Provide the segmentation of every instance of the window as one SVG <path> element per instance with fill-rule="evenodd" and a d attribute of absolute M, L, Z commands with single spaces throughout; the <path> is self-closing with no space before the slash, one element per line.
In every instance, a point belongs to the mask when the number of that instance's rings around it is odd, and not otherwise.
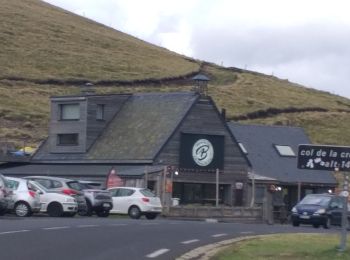
<path fill-rule="evenodd" d="M 61 104 L 60 107 L 60 119 L 63 120 L 79 120 L 80 118 L 80 108 L 79 104 Z"/>
<path fill-rule="evenodd" d="M 104 111 L 105 105 L 103 104 L 99 104 L 97 105 L 96 118 L 98 120 L 104 120 Z"/>
<path fill-rule="evenodd" d="M 289 156 L 294 157 L 296 156 L 294 152 L 290 146 L 284 145 L 275 145 L 276 150 L 277 150 L 281 157 L 282 156 Z"/>
<path fill-rule="evenodd" d="M 240 148 L 244 154 L 248 154 L 248 153 L 246 149 L 243 144 L 239 142 L 240 143 L 238 143 Z"/>
<path fill-rule="evenodd" d="M 58 145 L 78 145 L 78 134 L 74 134 L 76 133 L 72 134 L 58 134 L 57 146 Z"/>

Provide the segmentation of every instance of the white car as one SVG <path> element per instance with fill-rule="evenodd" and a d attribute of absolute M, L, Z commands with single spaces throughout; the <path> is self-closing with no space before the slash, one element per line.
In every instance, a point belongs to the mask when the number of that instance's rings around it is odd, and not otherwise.
<path fill-rule="evenodd" d="M 33 187 L 33 182 L 25 179 L 12 177 L 5 177 L 6 181 L 6 185 L 10 192 L 8 207 L 9 210 L 14 212 L 17 216 L 22 217 L 26 217 L 31 215 L 40 211 L 40 197 Z"/>
<path fill-rule="evenodd" d="M 155 219 L 162 211 L 162 207 L 160 199 L 153 193 L 148 189 L 143 188 L 127 187 L 117 187 L 113 188 L 108 188 L 112 196 L 113 203 L 113 207 L 110 213 L 121 214 L 128 214 L 132 218 L 137 219 L 144 215 L 148 219 Z"/>
<path fill-rule="evenodd" d="M 71 216 L 75 216 L 78 210 L 78 205 L 76 199 L 71 196 L 56 192 L 47 190 L 46 188 L 39 183 L 33 181 L 32 184 L 36 190 L 36 192 L 40 194 L 40 199 L 41 207 L 40 212 L 48 213 L 52 217 Z"/>

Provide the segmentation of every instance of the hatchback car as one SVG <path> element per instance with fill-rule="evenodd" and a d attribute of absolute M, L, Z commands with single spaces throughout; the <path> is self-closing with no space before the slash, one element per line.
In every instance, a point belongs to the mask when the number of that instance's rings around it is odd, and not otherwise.
<path fill-rule="evenodd" d="M 60 193 L 54 191 L 50 191 L 38 183 L 33 181 L 32 184 L 36 191 L 36 192 L 40 194 L 41 212 L 48 213 L 49 216 L 54 217 L 69 216 L 73 217 L 77 213 L 78 205 L 76 199 L 71 196 Z"/>
<path fill-rule="evenodd" d="M 69 179 L 56 177 L 44 176 L 28 176 L 23 178 L 28 179 L 29 179 L 39 183 L 43 186 L 50 191 L 54 191 L 63 193 L 63 194 L 71 196 L 75 198 L 78 204 L 78 214 L 82 215 L 86 214 L 87 208 L 86 200 L 85 199 L 84 194 L 83 194 L 81 185 L 77 181 Z"/>
<path fill-rule="evenodd" d="M 291 216 L 292 226 L 298 226 L 301 224 L 309 224 L 313 225 L 313 227 L 317 228 L 322 225 L 325 228 L 330 228 L 331 225 L 341 225 L 342 212 L 343 206 L 343 199 L 342 197 L 330 194 L 308 194 L 292 209 Z M 350 219 L 349 214 L 348 215 L 348 224 Z"/>
<path fill-rule="evenodd" d="M 36 190 L 31 181 L 25 179 L 10 177 L 6 177 L 6 185 L 11 191 L 8 206 L 9 211 L 14 211 L 15 214 L 20 217 L 24 217 L 32 215 L 32 213 L 36 213 L 40 211 L 41 206 L 40 201 L 40 197 Z"/>
<path fill-rule="evenodd" d="M 144 215 L 148 219 L 155 219 L 162 211 L 162 207 L 160 199 L 153 193 L 148 189 L 143 188 L 127 187 L 118 187 L 114 188 L 108 188 L 112 196 L 113 203 L 113 207 L 110 213 L 123 214 L 128 214 L 132 218 L 137 219 Z"/>

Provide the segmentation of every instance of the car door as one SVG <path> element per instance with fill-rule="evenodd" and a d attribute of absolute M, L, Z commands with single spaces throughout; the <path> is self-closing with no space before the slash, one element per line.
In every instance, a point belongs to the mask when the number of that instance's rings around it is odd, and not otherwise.
<path fill-rule="evenodd" d="M 115 188 L 117 189 L 112 189 L 110 190 L 112 197 L 113 204 L 112 213 L 127 214 L 129 208 L 132 203 L 132 199 L 131 195 L 133 194 L 133 190 L 126 188 Z"/>

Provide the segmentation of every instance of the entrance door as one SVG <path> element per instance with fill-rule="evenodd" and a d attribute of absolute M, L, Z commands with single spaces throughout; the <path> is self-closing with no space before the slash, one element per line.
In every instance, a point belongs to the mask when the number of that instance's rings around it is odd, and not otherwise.
<path fill-rule="evenodd" d="M 185 203 L 200 203 L 201 201 L 201 184 L 184 183 L 184 190 L 183 199 Z"/>

